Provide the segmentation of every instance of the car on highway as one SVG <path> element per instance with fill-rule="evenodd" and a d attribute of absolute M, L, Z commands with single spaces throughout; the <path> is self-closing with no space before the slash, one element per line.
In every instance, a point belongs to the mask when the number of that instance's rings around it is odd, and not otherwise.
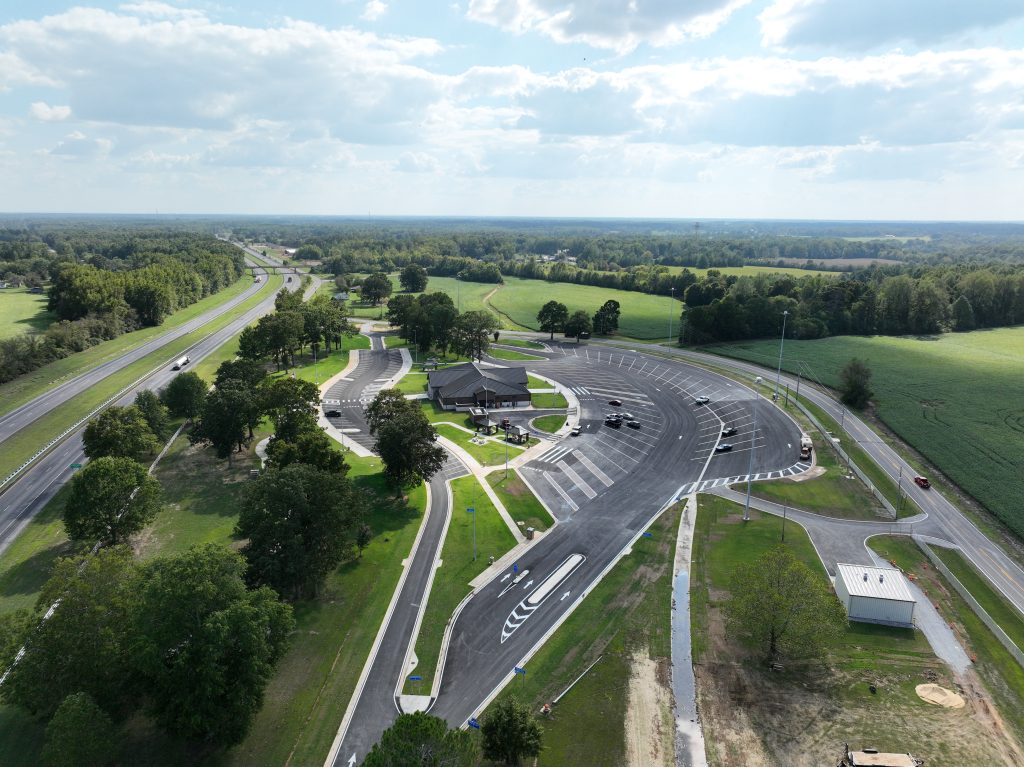
<path fill-rule="evenodd" d="M 627 426 L 634 429 L 640 429 L 641 425 L 639 421 L 633 420 L 628 420 L 626 423 Z"/>
<path fill-rule="evenodd" d="M 581 427 L 578 425 L 573 427 L 570 433 L 571 435 L 575 437 L 580 435 L 581 431 Z"/>
<path fill-rule="evenodd" d="M 616 399 L 608 400 L 608 404 L 614 407 L 619 407 L 623 404 L 621 400 Z"/>
<path fill-rule="evenodd" d="M 721 432 L 721 437 L 729 437 L 737 434 L 737 428 L 733 426 L 729 426 L 724 428 Z"/>
<path fill-rule="evenodd" d="M 622 421 L 619 419 L 610 418 L 606 418 L 604 422 L 606 426 L 607 425 L 616 428 L 620 428 Z"/>
<path fill-rule="evenodd" d="M 715 446 L 715 453 L 722 453 L 732 451 L 733 445 L 729 443 L 721 443 Z"/>
<path fill-rule="evenodd" d="M 915 476 L 914 479 L 915 484 L 924 489 L 930 489 L 930 481 L 926 477 L 922 476 Z"/>
<path fill-rule="evenodd" d="M 340 410 L 334 409 L 325 410 L 325 415 L 330 418 L 338 417 L 342 416 Z"/>
<path fill-rule="evenodd" d="M 709 397 L 705 396 L 701 396 L 694 399 L 694 405 L 707 405 L 710 401 Z"/>

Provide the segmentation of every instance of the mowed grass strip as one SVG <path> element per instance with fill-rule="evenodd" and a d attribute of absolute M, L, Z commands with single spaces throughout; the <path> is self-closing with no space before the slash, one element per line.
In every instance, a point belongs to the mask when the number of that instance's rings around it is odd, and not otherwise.
<path fill-rule="evenodd" d="M 0 414 L 8 412 L 48 390 L 101 364 L 122 355 L 155 338 L 236 297 L 252 284 L 252 277 L 244 276 L 231 286 L 171 315 L 158 327 L 146 328 L 128 333 L 47 365 L 0 386 Z"/>
<path fill-rule="evenodd" d="M 421 682 L 406 681 L 404 691 L 408 694 L 429 694 L 435 675 L 445 628 L 455 609 L 472 590 L 469 583 L 488 567 L 488 559 L 491 555 L 497 560 L 517 543 L 475 476 L 468 476 L 451 481 L 453 497 L 451 516 L 441 554 L 442 564 L 435 572 L 426 607 L 415 643 L 415 651 L 418 661 L 412 674 L 423 677 Z M 467 513 L 468 508 L 476 509 L 474 513 Z M 474 561 L 474 534 L 476 557 Z"/>
<path fill-rule="evenodd" d="M 558 415 L 548 415 L 536 418 L 532 421 L 532 425 L 538 430 L 550 433 L 557 432 L 566 423 L 566 416 Z"/>
<path fill-rule="evenodd" d="M 539 531 L 544 531 L 554 525 L 554 520 L 527 485 L 523 481 L 516 470 L 510 470 L 507 477 L 503 471 L 499 470 L 488 474 L 487 480 L 506 509 L 522 530 L 529 526 Z"/>
<path fill-rule="evenodd" d="M 621 558 L 534 656 L 525 662 L 527 673 L 516 677 L 498 697 L 518 697 L 537 712 L 544 703 L 551 702 L 596 660 L 596 665 L 554 706 L 552 715 L 542 721 L 544 748 L 536 764 L 540 767 L 561 767 L 565 765 L 586 765 L 596 767 L 620 767 L 626 763 L 626 721 L 633 656 L 643 652 L 657 664 L 659 680 L 668 680 L 671 655 L 672 572 L 680 508 L 670 508 L 650 526 L 651 538 L 640 538 L 634 543 L 629 554 Z M 661 724 L 669 732 L 674 727 L 670 717 Z"/>
<path fill-rule="evenodd" d="M 435 427 L 440 435 L 450 440 L 466 451 L 483 466 L 495 466 L 503 464 L 507 455 L 510 461 L 522 452 L 522 448 L 517 445 L 508 444 L 490 439 L 486 440 L 484 444 L 479 444 L 469 441 L 475 436 L 447 423 L 436 423 Z"/>
<path fill-rule="evenodd" d="M 42 332 L 54 321 L 55 316 L 47 310 L 47 296 L 42 294 L 31 294 L 28 288 L 5 288 L 0 291 L 0 339 L 18 335 L 24 332 Z"/>
<path fill-rule="evenodd" d="M 560 393 L 534 393 L 531 397 L 531 403 L 536 408 L 565 408 L 569 406 L 565 396 Z"/>
<path fill-rule="evenodd" d="M 801 362 L 827 386 L 837 386 L 839 370 L 853 356 L 866 360 L 873 373 L 872 385 L 879 417 L 896 433 L 1015 532 L 1024 537 L 1024 512 L 1017 501 L 1024 492 L 1024 411 L 1019 394 L 1024 371 L 1024 326 L 951 334 L 925 338 L 899 337 L 838 337 L 812 341 L 786 341 L 784 367 L 794 373 Z M 777 339 L 709 347 L 709 351 L 774 366 L 778 351 Z"/>
<path fill-rule="evenodd" d="M 44 414 L 5 441 L 0 461 L 0 478 L 6 477 L 43 446 L 123 388 L 160 365 L 169 362 L 201 339 L 230 323 L 237 317 L 262 302 L 267 295 L 265 291 L 260 291 L 237 306 L 231 311 L 200 328 L 162 347 L 105 378 L 99 383 Z"/>
<path fill-rule="evenodd" d="M 543 357 L 524 353 L 514 350 L 499 348 L 492 345 L 488 352 L 489 356 L 499 359 L 512 361 L 533 360 L 543 359 Z"/>

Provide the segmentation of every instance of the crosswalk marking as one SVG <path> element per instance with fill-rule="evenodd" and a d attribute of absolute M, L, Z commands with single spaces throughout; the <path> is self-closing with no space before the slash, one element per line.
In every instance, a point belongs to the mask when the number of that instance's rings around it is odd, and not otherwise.
<path fill-rule="evenodd" d="M 579 474 L 563 460 L 558 462 L 557 466 L 561 469 L 564 474 L 570 478 L 589 499 L 593 499 L 597 494 L 579 475 Z"/>
<path fill-rule="evenodd" d="M 555 463 L 572 449 L 572 445 L 559 445 L 546 452 L 537 459 L 539 462 Z"/>
<path fill-rule="evenodd" d="M 595 476 L 607 487 L 610 487 L 614 482 L 579 450 L 573 450 L 572 454 Z"/>

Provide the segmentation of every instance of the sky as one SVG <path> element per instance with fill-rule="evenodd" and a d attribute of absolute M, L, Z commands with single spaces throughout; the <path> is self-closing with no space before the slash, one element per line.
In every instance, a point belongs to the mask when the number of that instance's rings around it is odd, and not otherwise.
<path fill-rule="evenodd" d="M 1020 220 L 1024 180 L 1024 1 L 1008 0 L 369 0 L 58 2 L 54 0 L 5 0 L 0 6 L 0 211 L 15 212 L 177 213 L 963 220 Z"/>

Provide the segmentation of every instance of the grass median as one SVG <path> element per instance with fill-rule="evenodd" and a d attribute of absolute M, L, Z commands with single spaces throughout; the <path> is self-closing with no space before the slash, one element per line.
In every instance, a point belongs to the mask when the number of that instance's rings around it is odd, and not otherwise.
<path fill-rule="evenodd" d="M 533 420 L 532 425 L 537 429 L 549 433 L 554 433 L 563 427 L 566 421 L 566 416 L 560 415 L 549 415 L 539 417 Z"/>
<path fill-rule="evenodd" d="M 513 696 L 529 704 L 535 712 L 564 692 L 593 662 L 598 661 L 553 708 L 551 716 L 542 720 L 544 747 L 536 763 L 541 767 L 572 765 L 612 767 L 633 763 L 626 758 L 628 741 L 638 748 L 643 765 L 673 765 L 672 739 L 675 730 L 668 687 L 671 659 L 672 574 L 679 506 L 666 511 L 650 526 L 651 538 L 639 538 L 628 553 L 604 577 L 534 656 L 525 662 L 526 674 L 517 676 L 500 694 L 498 699 Z M 630 718 L 632 692 L 661 703 L 646 713 L 657 718 L 651 739 L 638 742 Z"/>
<path fill-rule="evenodd" d="M 448 423 L 436 423 L 435 427 L 440 435 L 452 441 L 468 453 L 483 466 L 496 466 L 504 464 L 506 457 L 511 461 L 521 453 L 523 448 L 519 446 L 488 438 L 481 444 L 469 441 L 476 436 Z"/>
<path fill-rule="evenodd" d="M 498 359 L 513 361 L 532 360 L 544 359 L 543 357 L 524 353 L 514 350 L 499 348 L 492 346 L 487 353 L 491 356 Z"/>
<path fill-rule="evenodd" d="M 244 276 L 230 286 L 168 316 L 160 326 L 133 331 L 51 363 L 6 383 L 0 385 L 0 415 L 13 410 L 50 389 L 115 358 L 119 357 L 148 342 L 235 298 L 252 285 L 252 279 Z"/>
<path fill-rule="evenodd" d="M 544 531 L 554 525 L 554 520 L 515 470 L 510 470 L 507 477 L 500 469 L 488 475 L 487 480 L 511 516 L 523 531 L 528 526 L 540 531 Z"/>
<path fill-rule="evenodd" d="M 567 408 L 568 403 L 564 395 L 560 393 L 535 393 L 531 395 L 531 401 L 534 408 L 544 409 Z"/>
<path fill-rule="evenodd" d="M 4 442 L 4 448 L 0 462 L 0 478 L 6 477 L 52 439 L 85 416 L 123 388 L 163 364 L 167 364 L 194 344 L 230 323 L 265 300 L 268 294 L 264 289 L 244 301 L 233 309 L 204 326 L 162 347 L 105 378 L 99 383 L 42 415 L 25 428 L 18 431 Z M 267 286 L 273 291 L 280 283 L 280 277 L 268 279 Z"/>
<path fill-rule="evenodd" d="M 488 559 L 491 555 L 497 560 L 517 543 L 474 475 L 453 480 L 451 484 L 453 496 L 451 517 L 441 554 L 442 565 L 436 569 L 414 649 L 418 660 L 413 674 L 423 677 L 421 682 L 406 681 L 404 689 L 405 694 L 428 694 L 434 680 L 445 628 L 455 609 L 472 590 L 469 583 L 488 567 Z M 474 514 L 467 513 L 467 508 L 475 508 Z"/>

